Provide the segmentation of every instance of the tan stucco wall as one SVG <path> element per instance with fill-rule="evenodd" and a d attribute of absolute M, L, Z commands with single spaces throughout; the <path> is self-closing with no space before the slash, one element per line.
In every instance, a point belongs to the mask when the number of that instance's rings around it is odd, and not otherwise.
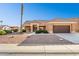
<path fill-rule="evenodd" d="M 72 24 L 72 31 L 74 32 L 75 30 L 75 33 L 78 29 L 79 31 L 79 26 L 76 22 L 75 24 Z"/>
<path fill-rule="evenodd" d="M 52 28 L 53 26 L 53 25 L 48 23 L 46 26 L 46 30 L 50 33 L 52 33 L 52 29 L 54 28 Z"/>

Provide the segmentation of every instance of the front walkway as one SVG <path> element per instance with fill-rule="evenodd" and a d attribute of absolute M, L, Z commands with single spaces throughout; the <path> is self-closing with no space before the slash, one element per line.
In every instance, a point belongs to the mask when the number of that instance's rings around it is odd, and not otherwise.
<path fill-rule="evenodd" d="M 58 34 L 54 34 L 61 37 L 74 43 L 79 44 L 79 33 L 56 33 Z"/>

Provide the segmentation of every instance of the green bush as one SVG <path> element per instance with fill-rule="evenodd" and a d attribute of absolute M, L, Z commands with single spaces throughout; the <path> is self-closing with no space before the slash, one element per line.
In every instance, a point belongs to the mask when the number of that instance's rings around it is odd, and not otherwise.
<path fill-rule="evenodd" d="M 48 31 L 46 30 L 38 30 L 34 33 L 40 34 L 38 33 L 48 33 Z"/>
<path fill-rule="evenodd" d="M 41 31 L 44 33 L 48 33 L 48 31 L 46 30 Z"/>
<path fill-rule="evenodd" d="M 12 33 L 12 30 L 3 30 L 7 33 Z"/>
<path fill-rule="evenodd" d="M 7 34 L 4 30 L 0 30 L 0 35 L 3 35 Z"/>
<path fill-rule="evenodd" d="M 13 29 L 15 30 L 11 30 L 14 32 L 18 32 L 18 29 Z"/>
<path fill-rule="evenodd" d="M 22 32 L 26 32 L 26 30 L 24 29 L 22 29 Z"/>
<path fill-rule="evenodd" d="M 38 30 L 36 31 L 34 32 L 36 33 L 42 33 L 42 30 Z"/>

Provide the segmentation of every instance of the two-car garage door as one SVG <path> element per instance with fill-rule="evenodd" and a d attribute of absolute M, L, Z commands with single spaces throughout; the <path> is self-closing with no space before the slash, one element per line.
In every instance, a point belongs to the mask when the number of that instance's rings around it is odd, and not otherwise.
<path fill-rule="evenodd" d="M 53 32 L 56 33 L 70 33 L 70 26 L 68 25 L 54 25 L 53 28 Z"/>

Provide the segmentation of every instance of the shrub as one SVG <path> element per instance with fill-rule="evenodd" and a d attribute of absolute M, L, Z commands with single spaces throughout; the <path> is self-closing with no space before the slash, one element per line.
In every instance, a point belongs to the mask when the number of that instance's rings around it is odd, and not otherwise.
<path fill-rule="evenodd" d="M 38 33 L 48 33 L 48 31 L 46 30 L 38 30 L 34 33 L 40 34 Z"/>
<path fill-rule="evenodd" d="M 18 32 L 18 29 L 14 29 L 13 32 Z"/>
<path fill-rule="evenodd" d="M 41 31 L 44 33 L 48 33 L 48 31 L 46 30 Z"/>
<path fill-rule="evenodd" d="M 0 30 L 0 35 L 3 35 L 7 34 L 4 30 Z"/>
<path fill-rule="evenodd" d="M 12 30 L 3 30 L 7 33 L 12 33 Z"/>
<path fill-rule="evenodd" d="M 22 29 L 22 32 L 26 32 L 26 30 L 24 29 Z"/>
<path fill-rule="evenodd" d="M 34 32 L 36 33 L 42 33 L 42 30 L 38 30 L 36 31 Z"/>

